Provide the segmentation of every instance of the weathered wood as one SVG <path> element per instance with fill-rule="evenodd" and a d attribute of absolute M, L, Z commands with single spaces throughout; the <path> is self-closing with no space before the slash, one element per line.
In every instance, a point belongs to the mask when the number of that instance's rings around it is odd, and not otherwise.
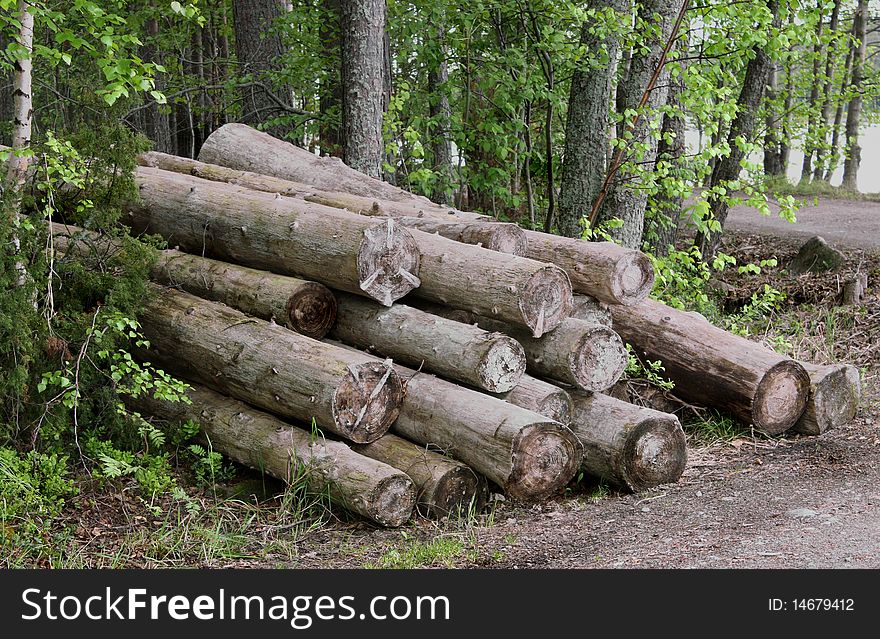
<path fill-rule="evenodd" d="M 359 443 L 374 441 L 385 433 L 397 416 L 404 392 L 402 381 L 389 365 L 366 355 L 351 352 L 306 337 L 214 302 L 206 301 L 187 293 L 153 285 L 154 297 L 146 306 L 140 318 L 144 334 L 151 344 L 145 356 L 176 373 L 196 380 L 214 389 L 285 418 L 311 423 L 314 418 L 319 427 Z"/>
<path fill-rule="evenodd" d="M 420 512 L 433 517 L 442 517 L 481 511 L 488 497 L 487 482 L 466 465 L 433 451 L 391 434 L 387 434 L 373 443 L 354 446 L 354 450 L 361 454 L 389 465 L 403 472 L 412 479 L 417 489 L 416 503 Z"/>
<path fill-rule="evenodd" d="M 333 293 L 325 286 L 317 283 L 231 264 L 168 249 L 159 252 L 156 264 L 151 268 L 151 278 L 156 282 L 179 289 L 208 300 L 220 302 L 253 316 L 278 322 L 299 333 L 319 340 L 326 335 L 336 318 L 337 304 Z M 70 248 L 87 252 L 95 250 L 105 255 L 120 249 L 120 243 L 113 238 L 84 230 L 78 227 L 52 223 L 55 250 L 62 254 Z"/>
<path fill-rule="evenodd" d="M 675 394 L 691 402 L 727 410 L 746 423 L 769 435 L 778 435 L 793 426 L 805 409 L 809 390 L 809 377 L 801 365 L 762 346 L 714 326 L 699 314 L 676 310 L 658 302 L 649 300 L 635 307 L 611 306 L 615 328 L 624 340 L 632 345 L 639 356 L 662 361 L 666 376 L 675 382 Z"/>
<path fill-rule="evenodd" d="M 662 484 L 676 482 L 685 470 L 687 459 L 686 438 L 678 418 L 673 415 L 633 405 L 599 393 L 573 392 L 574 414 L 571 427 L 584 446 L 583 468 L 587 473 L 636 492 Z"/>
<path fill-rule="evenodd" d="M 419 285 L 419 252 L 410 233 L 390 219 L 376 220 L 345 214 L 331 208 L 235 186 L 152 168 L 137 168 L 136 175 L 142 201 L 129 207 L 123 219 L 138 232 L 158 233 L 183 250 L 274 272 L 310 278 L 341 289 L 368 296 L 387 306 Z"/>
<path fill-rule="evenodd" d="M 512 404 L 539 414 L 567 426 L 571 423 L 573 411 L 572 399 L 566 391 L 545 381 L 524 374 L 515 388 L 507 393 L 496 396 Z"/>
<path fill-rule="evenodd" d="M 569 482 L 577 471 L 582 454 L 582 446 L 568 427 L 541 415 L 499 399 L 399 365 L 393 367 L 404 380 L 406 390 L 399 416 L 392 427 L 394 433 L 423 446 L 429 446 L 463 462 L 498 485 L 514 499 L 535 500 L 550 496 Z"/>
<path fill-rule="evenodd" d="M 467 310 L 520 327 L 527 328 L 535 338 L 552 331 L 572 312 L 572 291 L 570 282 L 565 272 L 553 265 L 463 244 L 435 235 L 412 229 L 412 234 L 421 255 L 420 275 L 421 281 L 417 296 L 427 300 Z"/>
<path fill-rule="evenodd" d="M 832 428 L 847 424 L 854 418 L 858 410 L 861 396 L 861 384 L 859 371 L 854 366 L 843 364 L 819 365 L 801 362 L 810 377 L 810 394 L 805 411 L 794 427 L 795 432 L 810 435 L 819 435 Z"/>
<path fill-rule="evenodd" d="M 528 257 L 540 261 L 553 263 L 567 272 L 575 292 L 591 296 L 607 304 L 632 306 L 647 298 L 653 286 L 655 274 L 649 258 L 642 252 L 625 248 L 610 242 L 589 242 L 577 239 L 561 237 L 534 231 L 525 231 L 528 242 Z"/>
<path fill-rule="evenodd" d="M 492 222 L 487 224 L 458 220 L 451 214 L 448 219 L 440 218 L 432 208 L 433 215 L 425 215 L 423 208 L 407 203 L 372 199 L 367 197 L 324 191 L 309 185 L 268 175 L 233 169 L 223 166 L 156 152 L 148 152 L 137 157 L 140 166 L 152 167 L 280 195 L 304 199 L 310 202 L 369 216 L 394 217 L 396 222 L 403 226 L 437 234 L 462 243 L 477 245 L 503 253 L 524 256 L 527 249 L 527 240 L 524 232 L 516 224 Z"/>
<path fill-rule="evenodd" d="M 190 420 L 199 424 L 203 436 L 212 448 L 243 464 L 289 483 L 292 479 L 304 477 L 312 491 L 328 494 L 331 500 L 347 509 L 385 526 L 394 527 L 402 525 L 411 518 L 417 494 L 413 482 L 406 474 L 391 466 L 356 452 L 343 443 L 317 436 L 239 401 L 219 394 L 199 385 L 193 385 L 187 394 L 193 404 L 173 403 L 143 395 L 137 398 L 126 396 L 125 400 L 130 409 L 168 422 L 182 422 Z"/>
<path fill-rule="evenodd" d="M 441 376 L 492 392 L 505 392 L 514 388 L 525 371 L 526 359 L 522 346 L 513 339 L 501 333 L 491 333 L 469 325 L 464 325 L 400 304 L 385 308 L 371 301 L 339 292 L 337 321 L 332 332 L 334 339 L 365 350 L 375 351 L 402 363 L 418 368 L 424 368 Z"/>
<path fill-rule="evenodd" d="M 613 324 L 612 316 L 607 304 L 601 302 L 592 297 L 584 295 L 575 295 L 573 305 L 572 318 L 578 319 L 605 326 L 612 328 Z"/>
<path fill-rule="evenodd" d="M 460 311 L 450 311 L 448 307 L 432 303 L 419 305 L 426 312 L 449 319 L 464 320 L 467 324 L 476 325 L 483 330 L 507 334 L 520 343 L 524 349 L 529 373 L 535 376 L 551 378 L 590 391 L 603 391 L 614 385 L 621 377 L 626 367 L 628 359 L 626 349 L 619 335 L 607 326 L 583 320 L 566 318 L 551 332 L 537 339 L 521 328 L 476 314 L 465 317 Z"/>

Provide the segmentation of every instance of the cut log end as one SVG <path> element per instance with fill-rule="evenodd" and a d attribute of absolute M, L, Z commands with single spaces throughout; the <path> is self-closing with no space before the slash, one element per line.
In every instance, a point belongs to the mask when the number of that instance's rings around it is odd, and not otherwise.
<path fill-rule="evenodd" d="M 520 311 L 525 325 L 532 331 L 533 336 L 537 338 L 557 327 L 560 323 L 571 315 L 573 304 L 573 296 L 571 284 L 567 274 L 561 269 L 555 266 L 549 266 L 535 272 L 529 280 L 521 294 L 519 304 Z"/>
<path fill-rule="evenodd" d="M 498 252 L 525 257 L 528 249 L 528 241 L 525 233 L 517 224 L 499 223 L 483 224 L 471 224 L 462 234 L 461 241 L 470 244 L 479 244 L 488 249 Z"/>
<path fill-rule="evenodd" d="M 390 365 L 378 361 L 364 363 L 351 367 L 334 393 L 333 402 L 333 414 L 338 427 L 347 438 L 357 443 L 368 443 L 374 441 L 386 433 L 399 414 L 399 407 L 405 395 L 403 384 L 399 376 Z"/>
<path fill-rule="evenodd" d="M 576 437 L 567 427 L 555 422 L 534 423 L 520 432 L 514 444 L 512 459 L 512 470 L 504 487 L 511 496 L 517 499 L 532 500 L 547 497 L 564 487 L 574 476 L 580 464 L 582 453 L 582 446 Z"/>
<path fill-rule="evenodd" d="M 370 500 L 370 516 L 379 523 L 388 527 L 397 527 L 402 525 L 410 519 L 416 502 L 416 491 L 413 481 L 403 473 L 384 479 L 376 488 Z"/>
<path fill-rule="evenodd" d="M 613 296 L 617 302 L 625 306 L 633 306 L 645 300 L 651 291 L 655 280 L 655 273 L 649 257 L 640 252 L 634 251 L 628 253 L 617 262 L 611 277 L 610 285 Z"/>
<path fill-rule="evenodd" d="M 481 387 L 490 392 L 502 393 L 507 392 L 515 388 L 526 369 L 526 357 L 523 347 L 515 340 L 501 334 L 491 334 L 492 344 L 480 362 L 477 373 L 481 383 Z"/>
<path fill-rule="evenodd" d="M 559 391 L 548 395 L 540 402 L 537 412 L 542 415 L 567 426 L 572 423 L 574 409 L 571 397 L 566 391 L 559 389 Z"/>
<path fill-rule="evenodd" d="M 335 322 L 337 314 L 337 301 L 332 292 L 326 286 L 313 282 L 309 282 L 298 289 L 290 298 L 287 305 L 288 321 L 291 328 L 301 334 L 319 340 L 324 338 Z"/>
<path fill-rule="evenodd" d="M 817 368 L 814 373 L 810 368 L 811 384 L 811 395 L 805 412 L 795 426 L 795 431 L 807 435 L 819 435 L 832 428 L 843 425 L 851 421 L 857 413 L 860 401 L 860 377 L 858 369 L 849 364 Z"/>
<path fill-rule="evenodd" d="M 420 253 L 415 241 L 409 231 L 394 223 L 392 219 L 387 219 L 365 232 L 358 254 L 357 261 L 360 289 L 368 296 L 388 306 L 419 286 Z"/>
<path fill-rule="evenodd" d="M 488 493 L 486 481 L 468 467 L 462 465 L 445 474 L 441 479 L 432 486 L 430 495 L 420 495 L 418 509 L 425 508 L 427 515 L 438 518 L 454 515 L 465 515 L 469 512 L 480 512 L 487 501 Z"/>
<path fill-rule="evenodd" d="M 687 462 L 686 437 L 678 420 L 674 418 L 649 418 L 637 426 L 630 434 L 623 450 L 622 479 L 630 490 L 637 492 L 663 484 L 676 482 L 684 472 Z"/>
<path fill-rule="evenodd" d="M 628 361 L 628 357 L 625 345 L 619 335 L 610 328 L 596 325 L 595 329 L 586 333 L 575 350 L 571 354 L 571 368 L 579 386 L 583 389 L 589 391 L 604 391 L 611 387 L 618 381 L 625 371 Z"/>
<path fill-rule="evenodd" d="M 792 360 L 785 360 L 770 368 L 758 385 L 752 405 L 752 422 L 756 429 L 772 436 L 781 434 L 793 426 L 804 412 L 809 397 L 810 383 L 809 375 L 801 365 Z"/>

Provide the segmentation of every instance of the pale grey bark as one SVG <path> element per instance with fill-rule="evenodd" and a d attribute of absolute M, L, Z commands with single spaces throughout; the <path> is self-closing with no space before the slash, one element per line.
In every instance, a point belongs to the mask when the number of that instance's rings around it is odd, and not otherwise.
<path fill-rule="evenodd" d="M 829 34 L 832 39 L 828 47 L 823 78 L 821 84 L 822 105 L 821 112 L 821 129 L 819 142 L 816 151 L 816 158 L 813 170 L 813 181 L 822 180 L 824 175 L 825 161 L 828 151 L 828 130 L 831 125 L 832 111 L 832 101 L 831 88 L 833 83 L 834 71 L 837 60 L 840 39 L 839 28 L 839 22 L 842 0 L 835 0 L 829 24 Z"/>
<path fill-rule="evenodd" d="M 861 148 L 859 141 L 862 107 L 862 88 L 867 48 L 866 30 L 868 19 L 868 0 L 859 0 L 855 15 L 853 28 L 855 39 L 853 56 L 851 89 L 853 90 L 853 96 L 848 105 L 846 124 L 846 144 L 847 150 L 842 184 L 842 188 L 854 191 L 858 191 L 858 175 L 861 159 Z"/>

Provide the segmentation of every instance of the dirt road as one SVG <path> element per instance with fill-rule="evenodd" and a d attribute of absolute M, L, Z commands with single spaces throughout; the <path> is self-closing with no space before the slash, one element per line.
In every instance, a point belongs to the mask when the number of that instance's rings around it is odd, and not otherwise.
<path fill-rule="evenodd" d="M 773 208 L 775 214 L 764 216 L 751 207 L 739 206 L 731 209 L 726 226 L 731 231 L 773 235 L 795 239 L 807 239 L 816 235 L 822 236 L 832 245 L 865 249 L 880 249 L 880 203 L 867 201 L 854 201 L 820 198 L 816 204 L 813 200 L 806 201 L 797 215 L 797 224 L 792 224 L 776 215 L 777 207 Z"/>

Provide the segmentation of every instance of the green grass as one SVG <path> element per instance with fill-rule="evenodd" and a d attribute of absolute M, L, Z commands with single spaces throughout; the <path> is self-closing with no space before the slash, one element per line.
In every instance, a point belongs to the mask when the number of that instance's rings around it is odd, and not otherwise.
<path fill-rule="evenodd" d="M 404 544 L 400 547 L 389 548 L 376 562 L 367 563 L 365 567 L 376 569 L 406 569 L 436 567 L 452 567 L 463 559 L 473 559 L 473 553 L 461 537 L 451 536 L 439 536 L 427 541 L 420 541 L 409 538 L 408 533 L 403 533 Z"/>
<path fill-rule="evenodd" d="M 701 445 L 708 445 L 729 442 L 741 438 L 752 436 L 751 429 L 731 416 L 714 411 L 707 411 L 703 418 L 686 422 L 683 426 L 690 439 L 695 443 Z"/>
<path fill-rule="evenodd" d="M 781 177 L 767 179 L 767 185 L 770 192 L 780 195 L 792 195 L 796 197 L 820 197 L 832 199 L 880 202 L 880 193 L 863 193 L 833 186 L 826 182 L 791 183 L 787 178 Z"/>

